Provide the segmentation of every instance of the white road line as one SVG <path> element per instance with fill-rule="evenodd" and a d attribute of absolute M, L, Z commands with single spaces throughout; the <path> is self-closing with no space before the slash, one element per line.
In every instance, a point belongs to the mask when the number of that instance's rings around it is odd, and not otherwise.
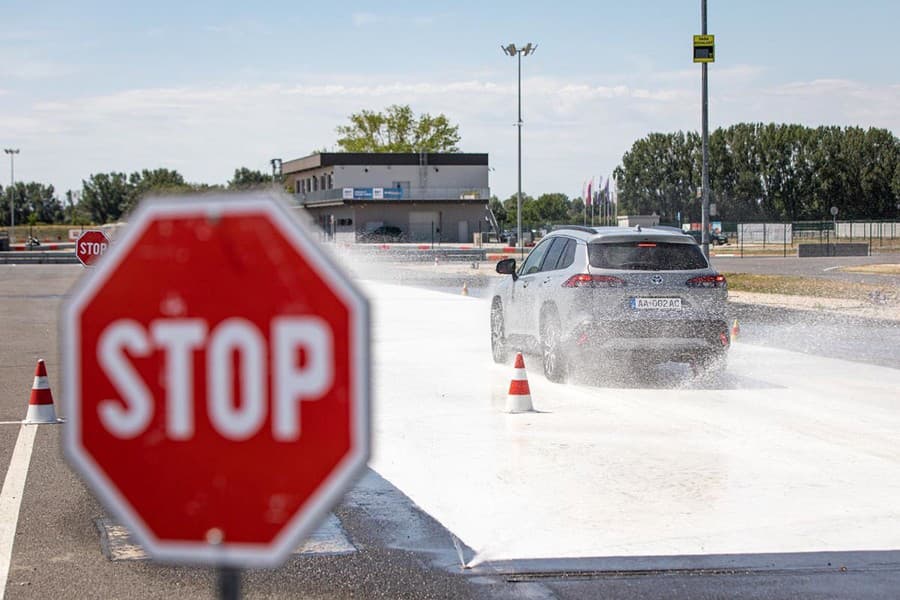
<path fill-rule="evenodd" d="M 22 425 L 12 456 L 0 494 L 0 600 L 4 598 L 10 566 L 20 508 L 35 437 L 38 429 L 36 425 Z"/>
<path fill-rule="evenodd" d="M 825 268 L 822 270 L 826 272 L 830 271 L 835 270 L 842 268 L 841 266 L 833 266 L 831 267 Z"/>

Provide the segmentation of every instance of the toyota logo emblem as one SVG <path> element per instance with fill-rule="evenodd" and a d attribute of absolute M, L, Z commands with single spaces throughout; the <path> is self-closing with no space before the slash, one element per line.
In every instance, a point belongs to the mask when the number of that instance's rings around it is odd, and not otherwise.
<path fill-rule="evenodd" d="M 654 284 L 658 285 L 663 283 L 663 278 L 662 276 L 657 274 L 658 275 L 653 275 L 651 278 L 651 282 Z"/>

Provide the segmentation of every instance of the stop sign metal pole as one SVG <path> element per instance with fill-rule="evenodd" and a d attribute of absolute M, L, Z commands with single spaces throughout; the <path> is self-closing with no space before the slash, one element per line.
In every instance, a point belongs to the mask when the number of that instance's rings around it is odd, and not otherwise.
<path fill-rule="evenodd" d="M 217 570 L 217 582 L 220 600 L 236 600 L 240 599 L 241 570 L 235 567 L 221 566 Z"/>

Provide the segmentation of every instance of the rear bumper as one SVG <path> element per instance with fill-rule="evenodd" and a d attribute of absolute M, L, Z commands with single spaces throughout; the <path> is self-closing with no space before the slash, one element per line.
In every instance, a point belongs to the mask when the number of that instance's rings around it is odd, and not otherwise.
<path fill-rule="evenodd" d="M 723 319 L 706 319 L 702 320 L 662 320 L 586 321 L 579 324 L 564 341 L 569 349 L 576 352 L 609 353 L 618 355 L 633 354 L 650 360 L 671 361 L 690 361 L 700 356 L 727 352 L 731 342 L 727 321 Z"/>

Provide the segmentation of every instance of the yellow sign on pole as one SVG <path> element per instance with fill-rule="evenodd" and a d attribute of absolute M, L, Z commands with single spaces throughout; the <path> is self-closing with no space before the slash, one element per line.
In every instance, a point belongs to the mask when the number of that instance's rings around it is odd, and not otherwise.
<path fill-rule="evenodd" d="M 715 62 L 715 35 L 693 35 L 693 62 L 698 63 L 710 63 Z"/>

